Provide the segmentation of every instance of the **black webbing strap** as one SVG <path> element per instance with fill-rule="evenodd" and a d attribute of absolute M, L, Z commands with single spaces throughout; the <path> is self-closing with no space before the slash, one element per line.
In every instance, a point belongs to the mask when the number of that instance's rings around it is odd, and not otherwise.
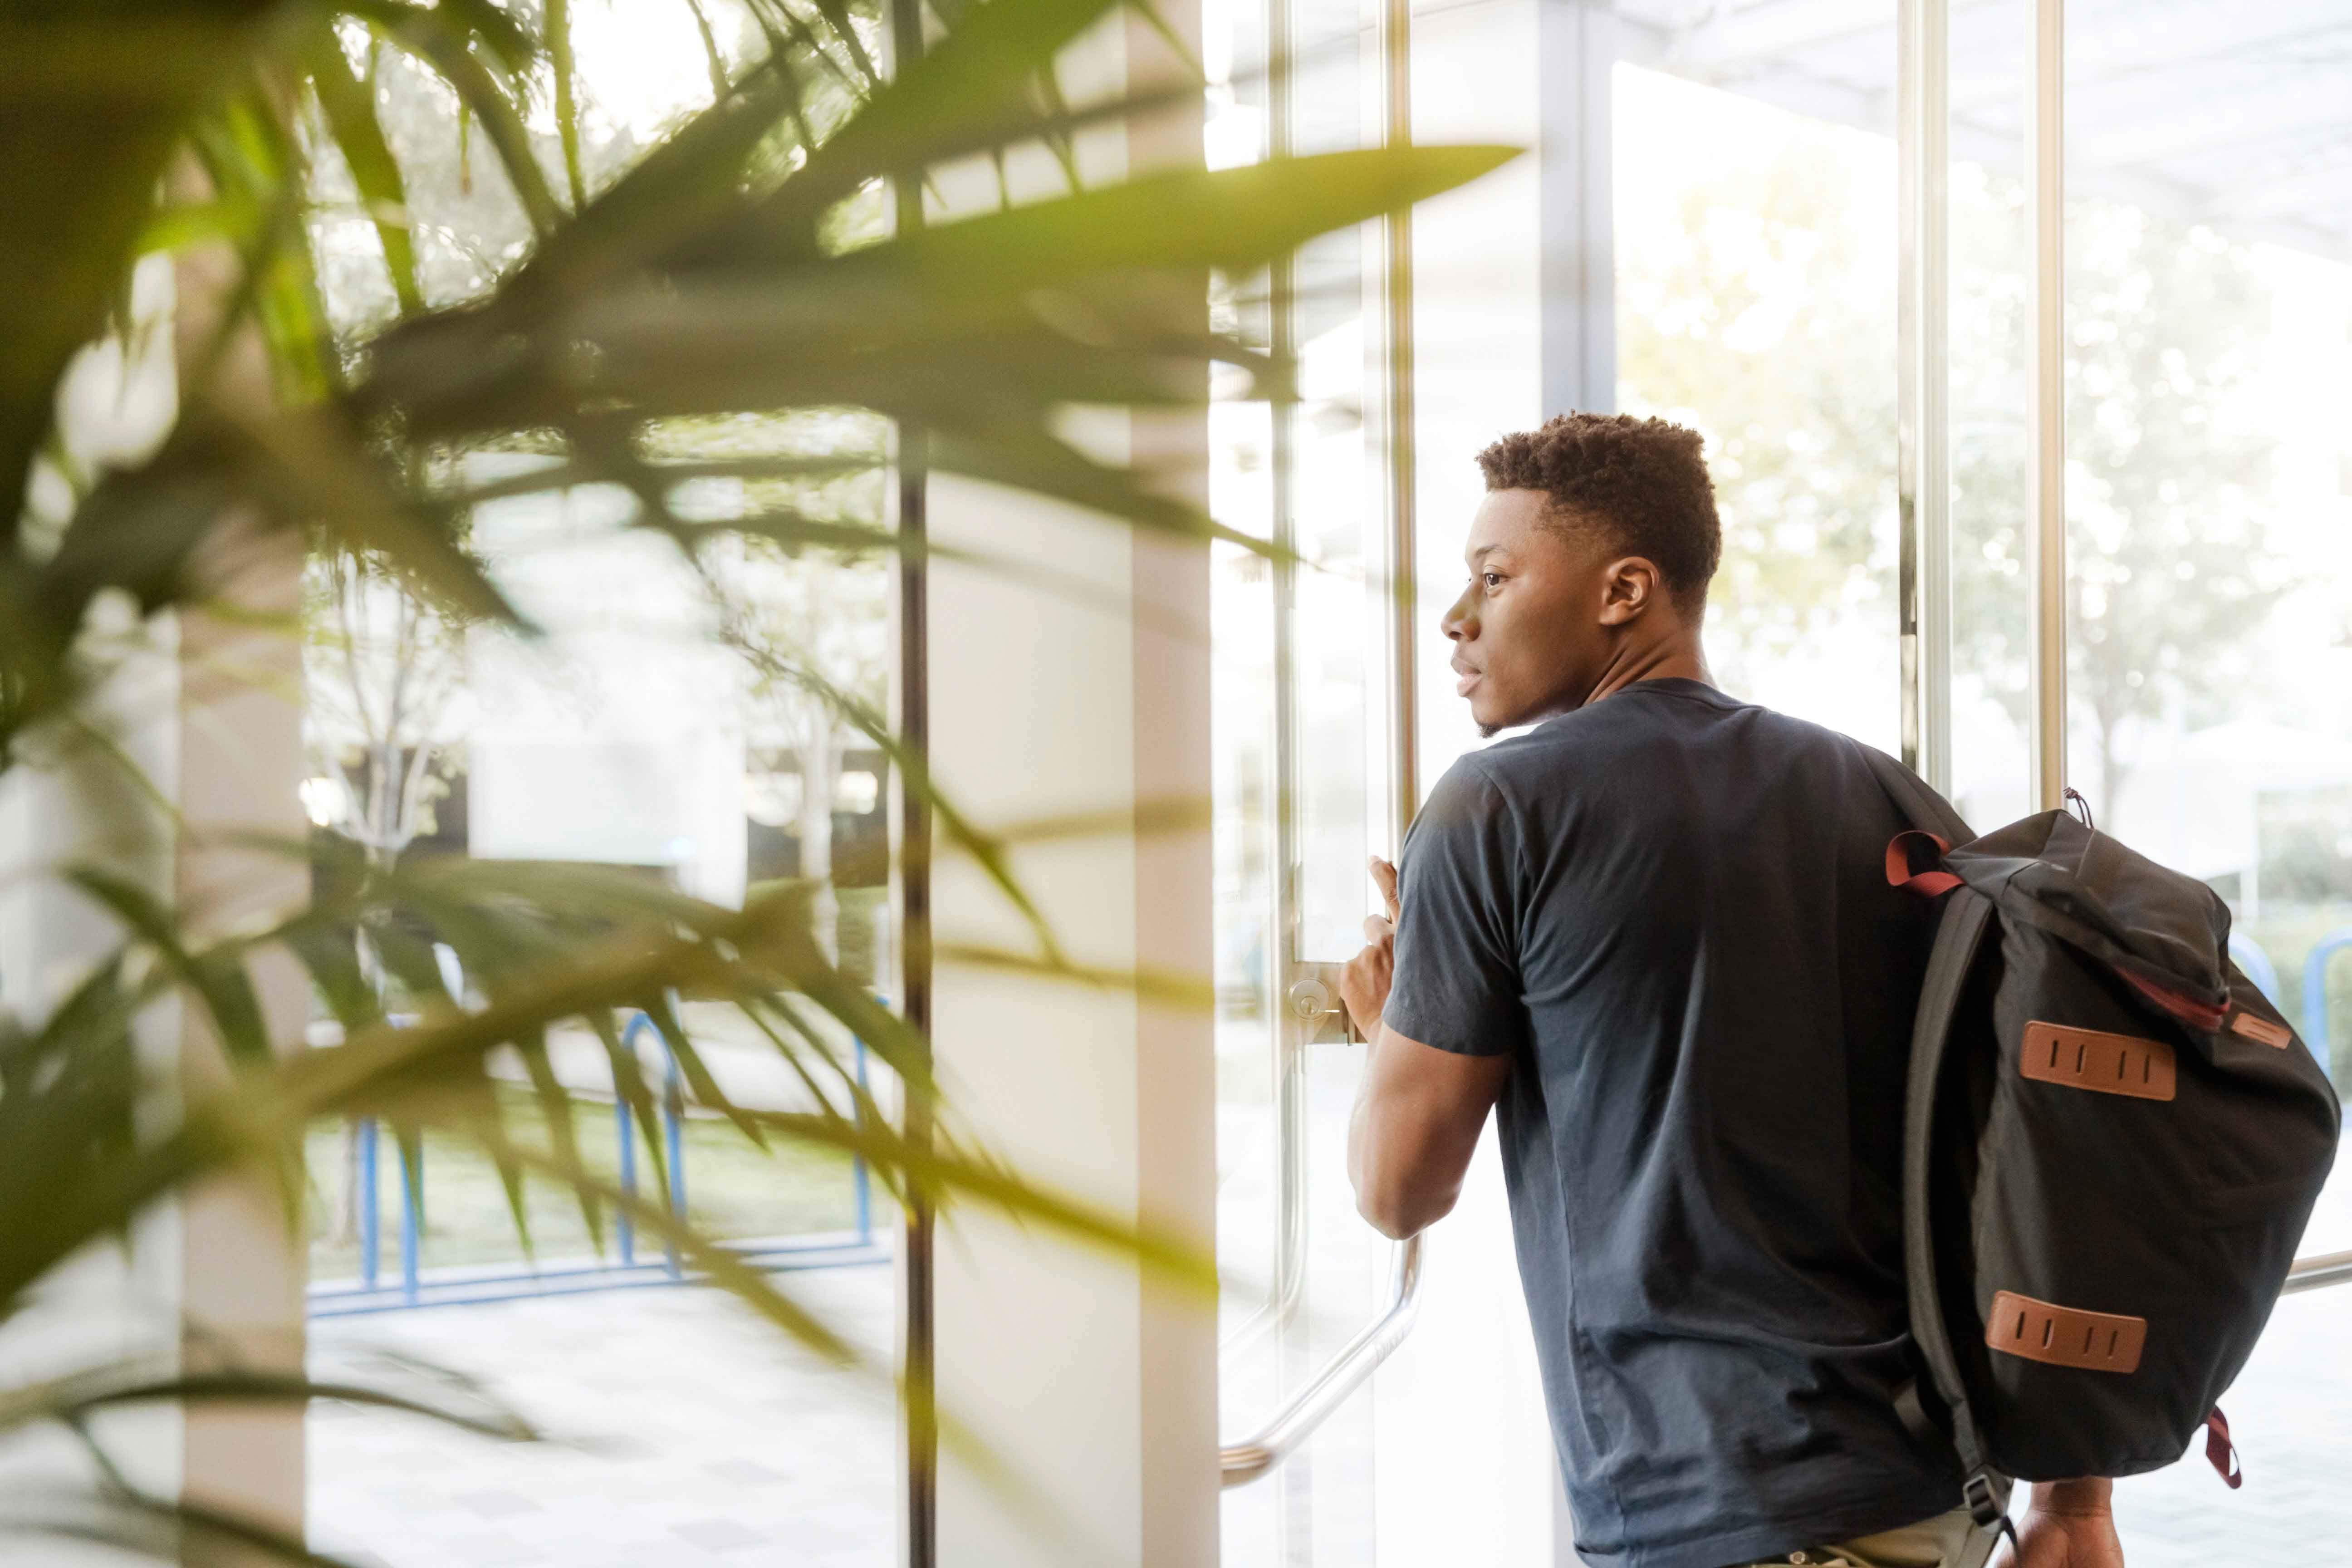
<path fill-rule="evenodd" d="M 1932 1143 L 1937 1103 L 1953 1021 L 1993 910 L 1991 902 L 1965 886 L 1949 893 L 1927 966 L 1917 1009 L 1906 1087 L 1904 1147 L 1904 1247 L 1912 1337 L 1927 1369 L 1934 1394 L 1949 1417 L 1949 1438 L 1962 1463 L 1965 1501 L 1979 1525 L 2012 1531 L 1967 1399 L 1938 1289 L 1930 1206 Z"/>
<path fill-rule="evenodd" d="M 1963 885 L 1939 892 L 1947 900 L 1922 986 L 1908 1066 L 1904 1146 L 1904 1246 L 1912 1334 L 1928 1371 L 1933 1394 L 1949 1421 L 1948 1432 L 1926 1418 L 1923 1391 L 1908 1386 L 1897 1406 L 1906 1426 L 1924 1445 L 1945 1438 L 1961 1459 L 1964 1500 L 1979 1527 L 2000 1529 L 2016 1545 L 2015 1530 L 2005 1510 L 2005 1485 L 1995 1478 L 1966 1397 L 1938 1289 L 1929 1201 L 1935 1110 L 1952 1025 L 1994 908 L 1990 900 Z M 1878 782 L 1912 827 L 1960 845 L 1977 837 L 1950 804 L 1906 766 L 1874 747 L 1862 749 Z"/>

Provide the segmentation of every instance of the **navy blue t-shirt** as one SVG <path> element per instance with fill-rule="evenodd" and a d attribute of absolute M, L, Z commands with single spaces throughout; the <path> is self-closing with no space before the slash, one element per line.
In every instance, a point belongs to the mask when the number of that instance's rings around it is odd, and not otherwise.
<path fill-rule="evenodd" d="M 1432 793 L 1404 844 L 1390 1028 L 1438 1049 L 1517 1058 L 1497 1110 L 1518 1257 L 1580 1552 L 1594 1568 L 1715 1568 L 1895 1528 L 1948 1510 L 1958 1498 L 1958 1468 L 1914 1445 L 1893 1408 L 1908 1370 L 1900 1200 L 1902 1103 L 1910 1021 L 1932 936 L 1933 905 L 1886 885 L 1884 847 L 1905 826 L 1851 739 L 1680 679 L 1645 681 L 1458 761 Z"/>

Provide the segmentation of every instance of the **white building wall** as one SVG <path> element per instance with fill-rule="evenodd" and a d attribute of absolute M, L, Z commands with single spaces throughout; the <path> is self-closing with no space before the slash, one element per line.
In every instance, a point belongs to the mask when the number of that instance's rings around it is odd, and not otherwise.
<path fill-rule="evenodd" d="M 940 1406 L 974 1441 L 941 1443 L 938 1560 L 946 1568 L 1145 1565 L 1186 1568 L 1215 1561 L 1217 1495 L 1213 1298 L 1145 1272 L 1129 1258 L 964 1204 L 940 1215 L 936 1237 L 936 1349 Z M 1206 548 L 1139 540 L 1125 524 L 991 486 L 934 474 L 928 500 L 932 538 L 1038 574 L 931 559 L 928 630 L 931 766 L 940 789 L 982 826 L 1173 799 L 1206 802 L 1210 793 Z M 1004 972 L 955 959 L 956 942 L 1035 951 L 1024 922 L 972 862 L 940 841 L 933 897 L 940 958 L 932 992 L 937 1072 L 961 1126 L 1031 1176 L 1208 1252 L 1213 1242 L 1213 1060 L 1208 1008 L 1140 1004 L 1131 992 Z M 1127 829 L 1018 847 L 1013 868 L 1076 962 L 1118 973 L 1144 970 L 1202 978 L 1211 972 L 1211 858 L 1205 828 L 1144 834 Z M 1102 131 L 1080 137 L 1077 154 L 1089 180 L 1109 180 L 1134 165 L 1200 160 L 1199 121 L 1174 113 L 1143 132 Z M 1164 46 L 1140 23 L 1122 18 L 1070 50 L 1062 77 L 1074 102 L 1118 81 Z M 1137 452 L 1172 461 L 1180 485 L 1201 466 L 1198 420 L 1155 424 L 1108 415 L 1085 423 L 1087 445 L 1108 461 Z M 938 182 L 950 208 L 995 204 L 994 169 L 948 170 Z M 1041 155 L 1008 171 L 1016 196 L 1055 189 L 1059 173 Z M 1179 4 L 1161 14 L 1190 31 L 1192 7 Z"/>

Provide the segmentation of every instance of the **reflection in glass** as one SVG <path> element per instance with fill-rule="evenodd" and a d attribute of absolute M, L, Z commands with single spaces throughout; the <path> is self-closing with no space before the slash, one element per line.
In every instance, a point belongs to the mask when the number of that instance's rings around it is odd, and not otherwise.
<path fill-rule="evenodd" d="M 2352 3 L 2261 9 L 2219 4 L 2069 6 L 2066 47 L 2067 579 L 2070 781 L 2089 795 L 2103 826 L 2139 850 L 2212 884 L 2231 904 L 2238 935 L 2278 976 L 2273 997 L 2346 1083 L 2352 1076 L 2352 952 L 2318 982 L 2319 1007 L 2305 1004 L 2305 970 L 2328 933 L 2352 927 Z M 2283 1560 L 2334 1558 L 2352 1528 L 2341 1412 L 2352 1404 L 2351 1298 L 2339 1289 L 2286 1300 L 2226 1406 L 2247 1457 L 2248 1487 L 2231 1494 L 2192 1462 L 2120 1486 L 2118 1507 L 2135 1568 L 2210 1562 L 2212 1540 Z M 2340 1167 L 2305 1238 L 2305 1253 L 2352 1247 L 2352 1179 Z"/>
<path fill-rule="evenodd" d="M 1387 1247 L 1355 1213 L 1341 1156 L 1362 1053 L 1315 1037 L 1330 1033 L 1288 1005 L 1305 963 L 1342 961 L 1358 951 L 1371 892 L 1364 864 L 1385 785 L 1381 625 L 1367 585 L 1386 520 L 1365 432 L 1366 384 L 1381 369 L 1367 342 L 1377 286 L 1375 237 L 1352 230 L 1318 238 L 1265 273 L 1216 280 L 1211 304 L 1215 324 L 1297 359 L 1297 397 L 1271 405 L 1234 401 L 1244 388 L 1221 382 L 1211 414 L 1211 507 L 1220 521 L 1296 550 L 1297 563 L 1273 563 L 1233 546 L 1213 554 L 1213 641 L 1219 1024 L 1220 1426 L 1237 1438 L 1270 1418 L 1369 1318 Z M 1377 101 L 1371 14 L 1356 0 L 1234 0 L 1204 8 L 1204 59 L 1210 69 L 1208 159 L 1222 165 L 1363 146 Z M 1286 1563 L 1349 1568 L 1373 1561 L 1370 1390 L 1331 1416 L 1295 1456 L 1266 1478 L 1224 1494 L 1222 1561 L 1231 1565 Z M 1287 44 L 1287 68 L 1267 69 L 1268 52 Z"/>
<path fill-rule="evenodd" d="M 1628 413 L 1658 416 L 1701 430 L 1724 523 L 1725 553 L 1709 605 L 1706 640 L 1715 677 L 1728 691 L 1895 750 L 1899 712 L 1895 646 L 1895 163 L 1890 138 L 1831 122 L 1857 89 L 1892 91 L 1892 0 L 1878 44 L 1807 64 L 1825 73 L 1804 112 L 1622 64 L 1615 68 L 1613 125 L 1620 405 Z M 1770 62 L 1784 88 L 1792 62 Z"/>

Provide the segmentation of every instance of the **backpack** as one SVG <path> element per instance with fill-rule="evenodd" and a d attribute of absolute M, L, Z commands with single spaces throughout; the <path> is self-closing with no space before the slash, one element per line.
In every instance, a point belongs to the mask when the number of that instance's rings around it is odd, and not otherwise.
<path fill-rule="evenodd" d="M 2241 1480 L 2217 1400 L 2247 1361 L 2270 1315 L 2335 1155 L 2342 1112 L 2326 1074 L 2284 1019 L 2227 956 L 2231 913 L 2210 887 L 2144 858 L 2063 810 L 2045 811 L 1979 837 L 1910 770 L 1873 750 L 1872 766 L 1912 827 L 1888 846 L 1888 880 L 1944 902 L 1916 1017 L 1907 1079 L 1904 1184 L 1906 1270 L 1918 1380 L 1904 1399 L 1906 1423 L 1959 1455 L 1966 1502 L 1981 1525 L 2009 1527 L 1996 1478 L 2124 1477 L 2174 1463 L 2203 1428 L 2210 1458 L 2233 1489 Z"/>

